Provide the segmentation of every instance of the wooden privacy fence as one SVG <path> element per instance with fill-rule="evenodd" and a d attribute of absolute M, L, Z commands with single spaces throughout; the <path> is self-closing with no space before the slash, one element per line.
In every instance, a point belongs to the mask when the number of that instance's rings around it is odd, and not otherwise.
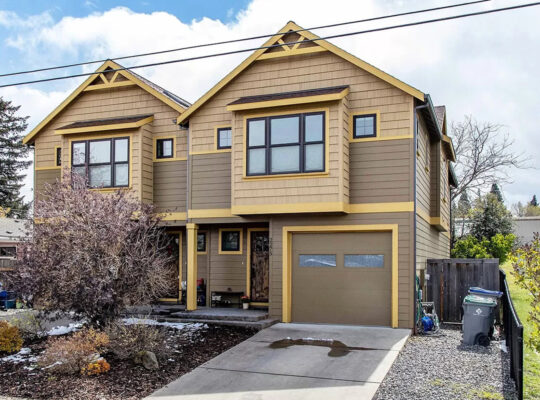
<path fill-rule="evenodd" d="M 464 298 L 467 294 L 469 288 L 475 286 L 490 290 L 500 290 L 499 267 L 499 259 L 428 259 L 425 279 L 426 283 L 426 301 L 432 301 L 434 304 L 434 309 L 441 321 L 450 322 L 461 322 L 462 316 L 462 303 Z"/>

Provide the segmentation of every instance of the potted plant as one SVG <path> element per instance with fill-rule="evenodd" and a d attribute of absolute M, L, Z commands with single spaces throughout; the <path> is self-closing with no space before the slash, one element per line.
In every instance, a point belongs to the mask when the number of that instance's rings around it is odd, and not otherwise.
<path fill-rule="evenodd" d="M 243 305 L 243 309 L 245 309 L 245 310 L 249 309 L 250 298 L 247 296 L 242 296 L 241 299 Z"/>

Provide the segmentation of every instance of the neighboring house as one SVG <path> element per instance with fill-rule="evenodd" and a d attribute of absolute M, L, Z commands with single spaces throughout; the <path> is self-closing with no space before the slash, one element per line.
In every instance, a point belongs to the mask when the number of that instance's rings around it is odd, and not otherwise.
<path fill-rule="evenodd" d="M 530 217 L 514 217 L 514 234 L 516 235 L 518 242 L 523 244 L 530 243 L 533 239 L 535 233 L 540 233 L 540 216 L 532 216 Z"/>
<path fill-rule="evenodd" d="M 291 33 L 302 29 L 291 21 L 277 34 L 257 50 L 192 105 L 129 71 L 106 72 L 119 66 L 110 60 L 98 69 L 99 75 L 90 78 L 26 137 L 24 142 L 35 146 L 35 171 L 36 191 L 61 176 L 61 169 L 89 175 L 91 185 L 133 189 L 143 201 L 152 202 L 163 214 L 170 233 L 176 236 L 175 251 L 180 261 L 179 281 L 187 280 L 186 300 L 188 311 L 197 308 L 197 278 L 205 279 L 206 302 L 209 306 L 213 292 L 248 293 L 254 306 L 268 307 L 270 316 L 285 321 L 380 325 L 407 328 L 414 327 L 415 275 L 429 257 L 449 257 L 449 191 L 455 180 L 450 163 L 455 159 L 451 140 L 446 133 L 445 107 L 433 107 L 429 96 L 322 39 L 307 31 Z M 170 295 L 177 301 L 183 294 L 179 291 Z"/>
<path fill-rule="evenodd" d="M 19 244 L 25 236 L 26 231 L 25 226 L 26 220 L 7 218 L 0 218 L 0 272 L 5 271 L 9 271 L 13 269 L 13 264 L 17 257 Z"/>

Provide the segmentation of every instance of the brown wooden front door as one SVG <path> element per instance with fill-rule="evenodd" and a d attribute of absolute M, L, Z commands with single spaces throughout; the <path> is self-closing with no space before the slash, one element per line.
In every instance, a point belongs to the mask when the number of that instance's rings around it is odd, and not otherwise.
<path fill-rule="evenodd" d="M 251 247 L 250 262 L 250 294 L 249 294 L 251 302 L 258 302 L 267 303 L 269 299 L 269 235 L 268 231 L 252 231 L 250 234 Z"/>

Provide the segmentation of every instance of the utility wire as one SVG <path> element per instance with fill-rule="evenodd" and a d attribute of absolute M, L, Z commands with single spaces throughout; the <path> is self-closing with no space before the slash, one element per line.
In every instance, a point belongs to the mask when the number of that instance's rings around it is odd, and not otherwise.
<path fill-rule="evenodd" d="M 302 43 L 314 42 L 342 37 L 346 37 L 368 33 L 384 31 L 402 28 L 458 19 L 475 16 L 525 8 L 540 5 L 540 1 L 501 8 L 470 13 L 419 21 L 408 23 L 384 27 L 365 30 L 332 35 L 300 41 L 288 42 L 287 45 Z M 282 47 L 282 44 L 274 44 L 276 45 L 263 46 L 237 50 L 179 59 L 151 63 L 129 67 L 125 67 L 107 70 L 113 72 L 158 66 L 216 57 L 273 48 Z M 26 81 L 9 84 L 0 85 L 0 88 L 24 85 L 29 84 L 67 79 L 86 76 L 97 76 L 102 72 L 93 72 L 89 73 L 82 73 L 69 75 L 65 76 Z"/>
<path fill-rule="evenodd" d="M 428 12 L 436 11 L 487 2 L 492 0 L 478 0 L 468 2 L 432 8 L 412 11 L 364 19 L 344 22 L 313 27 L 290 31 L 289 33 L 295 33 L 347 25 L 373 21 Z M 271 37 L 276 35 L 276 33 L 267 34 L 243 38 L 202 44 L 194 45 L 172 49 L 143 53 L 113 58 L 115 60 L 120 60 L 138 57 L 143 57 L 181 51 L 212 46 L 235 43 L 246 41 Z M 46 67 L 32 70 L 0 74 L 0 78 L 5 77 L 33 73 L 61 69 L 98 63 L 103 63 L 109 59 L 101 59 L 99 60 L 89 61 L 50 67 Z"/>

